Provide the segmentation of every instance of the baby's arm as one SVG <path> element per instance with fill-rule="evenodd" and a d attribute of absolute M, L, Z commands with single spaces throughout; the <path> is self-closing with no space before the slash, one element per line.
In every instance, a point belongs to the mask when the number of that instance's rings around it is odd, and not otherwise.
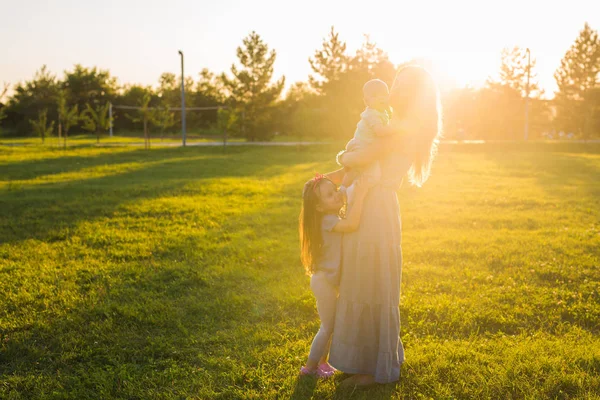
<path fill-rule="evenodd" d="M 349 209 L 345 219 L 342 219 L 334 226 L 333 231 L 343 233 L 352 232 L 358 229 L 362 212 L 364 199 L 370 187 L 360 179 L 354 184 L 356 185 L 355 194 L 355 198 L 352 207 Z"/>
<path fill-rule="evenodd" d="M 388 125 L 384 119 L 381 112 L 378 112 L 374 110 L 370 110 L 370 112 L 363 114 L 363 119 L 366 124 L 374 133 L 377 137 L 382 137 L 392 135 L 393 131 L 389 129 L 386 129 Z"/>

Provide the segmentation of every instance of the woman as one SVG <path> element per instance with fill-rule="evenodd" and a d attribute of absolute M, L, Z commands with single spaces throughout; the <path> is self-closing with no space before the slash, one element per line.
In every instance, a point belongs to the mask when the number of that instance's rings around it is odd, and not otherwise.
<path fill-rule="evenodd" d="M 404 360 L 404 351 L 400 336 L 399 308 L 402 258 L 401 247 L 401 222 L 396 192 L 401 186 L 403 176 L 407 173 L 412 184 L 420 186 L 427 180 L 440 136 L 440 115 L 438 91 L 432 78 L 424 69 L 414 66 L 408 66 L 399 71 L 390 91 L 390 104 L 394 112 L 390 123 L 399 133 L 391 137 L 378 139 L 375 143 L 361 150 L 343 153 L 339 157 L 340 163 L 346 167 L 362 167 L 376 160 L 380 161 L 382 176 L 380 184 L 371 189 L 365 199 L 359 231 L 344 235 L 341 279 L 329 363 L 339 370 L 354 375 L 344 383 L 359 386 L 397 381 L 400 376 L 400 366 Z M 335 182 L 340 182 L 343 176 L 343 169 L 328 175 Z"/>

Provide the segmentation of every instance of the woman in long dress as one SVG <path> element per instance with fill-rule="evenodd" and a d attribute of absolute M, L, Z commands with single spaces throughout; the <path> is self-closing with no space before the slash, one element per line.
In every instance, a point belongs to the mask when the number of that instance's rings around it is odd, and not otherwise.
<path fill-rule="evenodd" d="M 438 90 L 431 76 L 422 68 L 410 66 L 399 71 L 390 91 L 390 105 L 394 109 L 390 125 L 397 132 L 389 137 L 377 139 L 375 143 L 361 150 L 343 153 L 339 157 L 339 162 L 348 168 L 363 167 L 376 160 L 380 160 L 381 172 L 381 182 L 371 189 L 364 201 L 363 213 L 358 231 L 344 235 L 341 277 L 329 362 L 337 369 L 355 375 L 347 379 L 346 384 L 359 385 L 394 382 L 400 378 L 400 367 L 404 360 L 404 350 L 400 337 L 400 318 L 399 309 L 402 261 L 400 212 L 396 193 L 407 173 L 410 183 L 420 186 L 427 180 L 440 136 L 440 115 Z M 342 169 L 328 175 L 333 180 L 339 182 L 343 176 Z"/>

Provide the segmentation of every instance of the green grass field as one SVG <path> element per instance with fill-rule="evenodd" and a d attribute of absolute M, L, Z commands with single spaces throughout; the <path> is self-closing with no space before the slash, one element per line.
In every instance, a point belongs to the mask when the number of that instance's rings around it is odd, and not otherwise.
<path fill-rule="evenodd" d="M 116 134 L 112 137 L 105 134 L 100 137 L 99 143 L 95 135 L 73 135 L 68 138 L 67 143 L 67 147 L 77 148 L 79 147 L 125 145 L 144 145 L 144 138 L 142 132 L 127 132 L 123 134 Z M 60 148 L 64 147 L 64 141 L 56 136 L 46 138 L 44 142 L 38 137 L 0 137 L 0 145 L 21 147 L 22 146 L 42 148 Z M 151 134 L 150 141 L 151 147 L 159 147 L 177 144 L 181 144 L 182 140 L 181 133 L 166 135 L 162 140 L 158 134 Z M 219 135 L 203 135 L 196 133 L 190 133 L 186 138 L 186 143 L 190 144 L 208 142 L 223 142 L 223 136 Z M 278 135 L 272 138 L 271 142 L 321 142 L 327 140 L 304 136 Z M 234 137 L 227 137 L 227 142 L 246 142 L 245 139 Z"/>
<path fill-rule="evenodd" d="M 67 147 L 83 147 L 113 145 L 144 144 L 144 140 L 143 133 L 138 132 L 134 135 L 116 135 L 112 137 L 105 135 L 101 136 L 99 143 L 95 135 L 75 135 L 68 138 L 67 143 Z M 19 137 L 15 138 L 5 137 L 0 137 L 0 145 L 13 146 L 12 145 L 43 148 L 60 148 L 64 147 L 64 141 L 55 136 L 53 136 L 46 139 L 43 143 L 39 137 Z M 182 140 L 181 135 L 175 136 L 171 135 L 163 138 L 151 136 L 150 141 L 151 146 L 159 147 L 171 144 L 181 144 Z M 223 137 L 200 137 L 196 135 L 192 135 L 187 138 L 187 143 L 193 143 L 222 141 Z M 228 138 L 228 142 L 234 141 L 239 142 L 243 140 L 236 138 Z"/>
<path fill-rule="evenodd" d="M 297 222 L 302 184 L 315 173 L 334 169 L 335 146 L 297 148 L 171 148 L 142 149 L 81 147 L 65 151 L 47 147 L 0 147 L 0 398 L 5 399 L 276 399 L 518 399 L 575 398 L 600 399 L 600 146 L 596 145 L 443 145 L 432 176 L 421 190 L 405 185 L 399 193 L 403 222 L 402 336 L 407 354 L 400 383 L 351 392 L 339 388 L 343 374 L 328 382 L 296 377 L 319 325 L 314 301 L 298 257 Z"/>

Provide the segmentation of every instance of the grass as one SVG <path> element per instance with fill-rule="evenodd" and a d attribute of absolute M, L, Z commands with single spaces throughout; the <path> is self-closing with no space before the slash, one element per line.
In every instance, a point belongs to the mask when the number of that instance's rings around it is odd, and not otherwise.
<path fill-rule="evenodd" d="M 62 148 L 64 144 L 63 140 L 54 136 L 46 139 L 44 143 L 37 137 L 0 138 L 0 145 L 12 146 L 11 145 L 42 147 L 51 148 Z M 134 136 L 130 135 L 116 135 L 112 137 L 105 135 L 101 136 L 99 146 L 109 145 L 144 144 L 143 132 Z M 84 147 L 94 146 L 98 145 L 96 135 L 73 135 L 68 138 L 67 143 L 67 147 Z M 165 136 L 163 140 L 158 137 L 151 137 L 151 146 L 155 146 L 159 147 L 165 144 L 180 144 L 182 141 L 181 135 L 173 136 Z M 193 135 L 187 138 L 187 142 L 192 143 L 222 141 L 222 137 L 217 138 L 203 137 L 199 137 Z M 234 141 L 238 142 L 243 140 L 236 138 L 228 138 L 228 141 Z"/>
<path fill-rule="evenodd" d="M 64 146 L 64 141 L 55 136 L 47 138 L 43 143 L 40 137 L 0 137 L 0 145 L 54 148 L 60 148 Z M 139 132 L 127 132 L 110 137 L 107 135 L 101 135 L 99 144 L 100 146 L 111 145 L 119 145 L 134 144 L 143 145 L 144 141 L 143 133 Z M 67 147 L 78 147 L 94 146 L 98 145 L 96 135 L 84 135 L 69 136 L 67 143 Z M 151 146 L 159 147 L 164 145 L 181 144 L 182 140 L 181 133 L 164 136 L 162 140 L 156 135 L 150 135 Z M 220 135 L 217 136 L 201 135 L 193 133 L 189 133 L 186 138 L 186 142 L 190 144 L 208 142 L 222 142 L 224 138 Z M 317 138 L 285 135 L 277 135 L 270 141 L 275 142 L 320 142 L 325 140 Z M 245 142 L 246 140 L 235 137 L 228 137 L 226 142 Z"/>
<path fill-rule="evenodd" d="M 155 148 L 149 151 L 132 147 L 59 149 L 37 146 L 0 148 L 0 399 L 118 398 L 127 399 L 303 399 L 576 398 L 600 400 L 600 145 L 539 144 L 526 146 L 510 144 L 442 146 L 431 178 L 421 190 L 405 185 L 399 192 L 403 222 L 402 336 L 407 356 L 400 383 L 351 392 L 339 388 L 342 375 L 329 382 L 296 377 L 318 325 L 314 301 L 299 261 L 296 226 L 302 183 L 316 172 L 331 170 L 336 147 L 278 148 Z"/>

